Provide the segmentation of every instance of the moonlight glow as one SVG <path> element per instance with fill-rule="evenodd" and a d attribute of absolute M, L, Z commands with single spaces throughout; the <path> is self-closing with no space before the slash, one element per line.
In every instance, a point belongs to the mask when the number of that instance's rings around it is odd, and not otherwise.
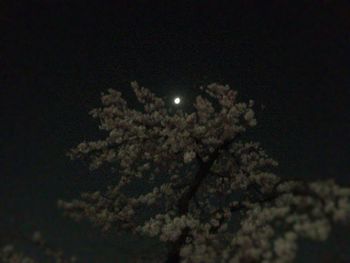
<path fill-rule="evenodd" d="M 176 104 L 180 104 L 181 100 L 179 97 L 176 97 L 174 100 L 175 105 Z"/>

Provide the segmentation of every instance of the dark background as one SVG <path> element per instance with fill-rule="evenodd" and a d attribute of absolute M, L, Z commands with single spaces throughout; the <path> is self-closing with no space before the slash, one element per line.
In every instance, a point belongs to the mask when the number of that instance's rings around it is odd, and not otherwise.
<path fill-rule="evenodd" d="M 189 105 L 196 93 L 195 87 L 213 82 L 228 84 L 239 91 L 240 100 L 255 99 L 257 107 L 258 125 L 251 134 L 280 164 L 278 171 L 283 176 L 293 176 L 310 179 L 334 177 L 339 183 L 350 184 L 349 148 L 350 130 L 349 104 L 350 64 L 350 3 L 346 1 L 238 1 L 222 2 L 188 1 L 186 5 L 176 1 L 94 1 L 13 1 L 0 2 L 0 55 L 1 133 L 0 234 L 1 242 L 15 242 L 39 228 L 50 242 L 65 249 L 69 253 L 77 253 L 86 262 L 124 262 L 124 256 L 143 249 L 143 245 L 135 242 L 131 238 L 117 239 L 112 236 L 103 236 L 88 224 L 77 224 L 63 217 L 56 207 L 57 198 L 69 199 L 78 196 L 79 192 L 101 188 L 114 178 L 99 172 L 92 174 L 78 162 L 71 162 L 64 153 L 81 141 L 98 138 L 97 123 L 88 116 L 88 111 L 98 106 L 100 93 L 110 88 L 120 89 L 131 102 L 135 101 L 128 83 L 135 80 L 158 94 L 170 97 L 176 93 L 185 98 L 185 104 Z M 339 243 L 323 251 L 322 258 L 330 257 L 333 263 L 343 248 Z M 310 263 L 315 250 L 304 251 Z M 24 245 L 23 249 L 31 253 L 31 247 Z"/>

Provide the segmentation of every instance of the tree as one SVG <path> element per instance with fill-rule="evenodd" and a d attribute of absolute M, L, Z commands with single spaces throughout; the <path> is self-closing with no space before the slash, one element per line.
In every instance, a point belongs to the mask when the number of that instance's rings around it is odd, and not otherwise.
<path fill-rule="evenodd" d="M 25 240 L 36 245 L 41 254 L 44 258 L 50 262 L 61 263 L 73 263 L 77 262 L 77 258 L 75 256 L 67 257 L 61 249 L 55 248 L 49 245 L 45 239 L 44 239 L 39 231 L 35 231 L 30 241 L 26 236 L 19 235 L 20 240 Z M 2 247 L 0 251 L 0 263 L 39 263 L 33 257 L 25 255 L 24 253 L 18 252 L 12 244 L 9 244 Z"/>
<path fill-rule="evenodd" d="M 339 186 L 332 180 L 311 182 L 279 177 L 271 171 L 279 164 L 267 155 L 259 143 L 242 141 L 245 131 L 257 124 L 253 109 L 254 101 L 243 103 L 237 101 L 237 93 L 228 86 L 212 84 L 200 89 L 203 94 L 196 96 L 193 113 L 185 113 L 179 109 L 172 113 L 162 99 L 136 83 L 131 83 L 137 99 L 143 106 L 143 112 L 129 108 L 121 93 L 111 88 L 101 97 L 102 107 L 91 110 L 92 117 L 99 120 L 99 128 L 105 132 L 105 137 L 97 141 L 83 142 L 69 152 L 69 156 L 87 161 L 91 170 L 109 166 L 119 182 L 101 191 L 81 194 L 81 198 L 70 201 L 59 200 L 58 205 L 63 209 L 65 214 L 77 220 L 87 219 L 99 226 L 105 231 L 126 231 L 135 235 L 156 238 L 165 245 L 166 253 L 155 258 L 154 262 L 174 263 L 179 262 L 294 262 L 299 240 L 304 237 L 318 242 L 327 239 L 333 223 L 346 222 L 350 214 L 350 189 Z"/>

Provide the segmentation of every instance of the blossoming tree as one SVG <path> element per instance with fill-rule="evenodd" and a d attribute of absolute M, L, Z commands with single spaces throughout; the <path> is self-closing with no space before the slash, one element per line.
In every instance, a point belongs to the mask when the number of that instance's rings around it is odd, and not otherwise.
<path fill-rule="evenodd" d="M 59 205 L 67 215 L 77 220 L 85 218 L 102 227 L 104 231 L 128 231 L 135 235 L 153 237 L 164 243 L 167 251 L 164 255 L 160 255 L 153 261 L 170 263 L 181 262 L 294 262 L 300 237 L 322 242 L 328 237 L 332 224 L 346 221 L 350 214 L 350 189 L 338 186 L 333 180 L 310 182 L 281 178 L 271 171 L 278 163 L 267 155 L 258 142 L 243 142 L 244 132 L 257 124 L 253 108 L 254 102 L 243 103 L 237 101 L 237 92 L 227 86 L 212 84 L 200 89 L 203 94 L 197 96 L 193 105 L 195 109 L 191 114 L 178 110 L 170 113 L 164 100 L 132 81 L 132 87 L 138 100 L 144 107 L 142 112 L 128 107 L 120 92 L 110 89 L 107 94 L 102 94 L 102 107 L 91 111 L 91 115 L 100 121 L 99 129 L 106 131 L 106 136 L 101 140 L 81 143 L 69 152 L 70 158 L 79 158 L 88 161 L 92 170 L 108 165 L 118 180 L 117 184 L 95 193 L 83 193 L 80 199 L 67 202 L 60 200 Z"/>

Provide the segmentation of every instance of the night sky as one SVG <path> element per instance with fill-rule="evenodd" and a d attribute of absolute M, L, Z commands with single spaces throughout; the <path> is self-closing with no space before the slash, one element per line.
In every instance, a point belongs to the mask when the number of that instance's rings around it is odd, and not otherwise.
<path fill-rule="evenodd" d="M 113 263 L 118 256 L 122 262 L 124 255 L 143 248 L 137 243 L 121 241 L 110 236 L 103 236 L 88 224 L 78 224 L 62 216 L 56 205 L 56 200 L 60 198 L 68 200 L 78 196 L 79 192 L 98 189 L 113 181 L 113 177 L 101 172 L 92 173 L 78 161 L 72 162 L 64 155 L 68 150 L 84 140 L 100 138 L 97 123 L 88 115 L 88 111 L 100 105 L 100 93 L 112 87 L 123 92 L 132 105 L 135 100 L 128 83 L 134 80 L 158 94 L 170 98 L 175 94 L 183 95 L 185 107 L 191 105 L 198 86 L 215 82 L 227 84 L 238 90 L 240 100 L 255 99 L 258 124 L 246 137 L 261 142 L 266 151 L 280 163 L 278 171 L 282 176 L 292 176 L 309 179 L 334 177 L 339 183 L 350 184 L 350 109 L 350 1 L 230 1 L 231 5 L 209 4 L 204 1 L 192 1 L 200 4 L 181 5 L 178 1 L 158 1 L 157 5 L 149 1 L 96 1 L 93 5 L 87 1 L 61 0 L 13 1 L 0 2 L 0 69 L 1 126 L 0 241 L 19 240 L 39 228 L 50 242 L 65 249 L 69 253 L 76 253 L 87 262 Z M 30 246 L 24 246 L 31 253 Z"/>

